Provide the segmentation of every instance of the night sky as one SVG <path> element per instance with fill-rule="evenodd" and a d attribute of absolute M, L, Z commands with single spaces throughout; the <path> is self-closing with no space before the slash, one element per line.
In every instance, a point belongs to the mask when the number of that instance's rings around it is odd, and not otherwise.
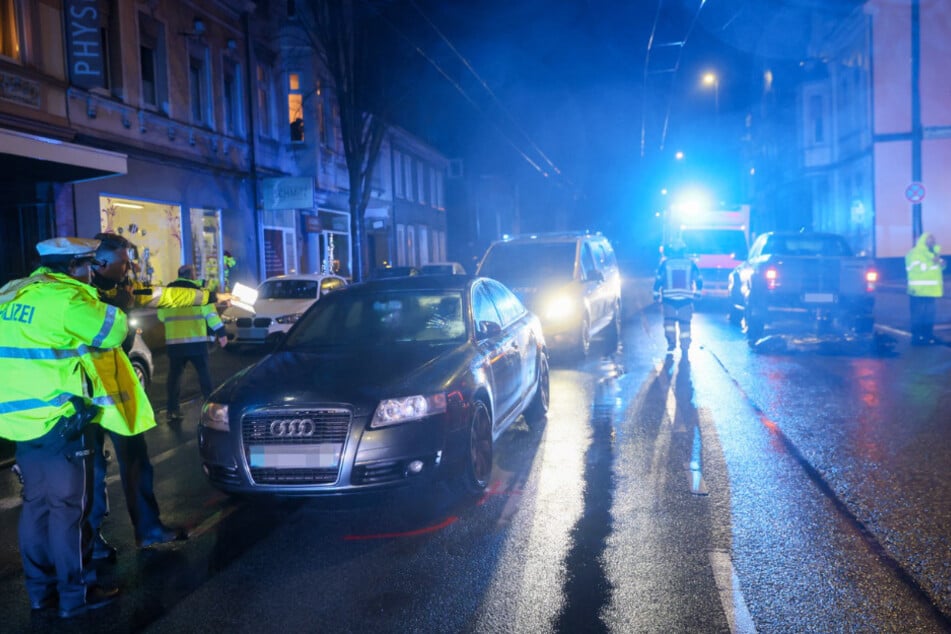
<path fill-rule="evenodd" d="M 526 230 L 550 230 L 551 206 L 567 205 L 572 227 L 634 234 L 662 203 L 656 196 L 660 188 L 698 182 L 710 187 L 719 199 L 738 203 L 740 159 L 737 147 L 747 115 L 758 104 L 763 69 L 797 64 L 808 55 L 807 10 L 846 12 L 855 1 L 817 0 L 706 0 L 627 1 L 475 0 L 393 0 L 385 10 L 386 22 L 403 50 L 400 65 L 405 96 L 390 116 L 449 156 L 465 158 L 471 169 L 506 173 L 518 180 Z M 718 74 L 718 91 L 700 81 L 707 70 Z M 677 150 L 685 152 L 685 161 L 673 159 Z M 655 41 L 648 57 L 648 41 L 653 31 Z M 410 42 L 423 53 L 412 52 Z"/>

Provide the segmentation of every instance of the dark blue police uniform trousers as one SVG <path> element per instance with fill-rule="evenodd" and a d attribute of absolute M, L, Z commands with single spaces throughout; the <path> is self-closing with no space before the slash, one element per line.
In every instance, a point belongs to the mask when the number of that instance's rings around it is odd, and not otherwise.
<path fill-rule="evenodd" d="M 929 339 L 933 337 L 933 330 L 936 317 L 936 298 L 909 295 L 910 304 L 911 334 L 914 340 Z"/>
<path fill-rule="evenodd" d="M 208 398 L 213 390 L 212 381 L 208 364 L 208 358 L 207 343 L 199 343 L 175 344 L 167 346 L 167 350 L 169 361 L 169 368 L 167 380 L 167 412 L 180 412 L 180 402 L 181 378 L 187 363 L 191 362 L 198 375 L 200 387 L 204 398 Z"/>
<path fill-rule="evenodd" d="M 119 473 L 127 508 L 134 530 L 136 539 L 142 539 L 148 534 L 161 528 L 159 508 L 154 493 L 154 472 L 149 457 L 144 433 L 131 436 L 125 436 L 109 431 L 117 460 Z M 109 512 L 109 504 L 106 483 L 107 462 L 104 454 L 105 431 L 96 426 L 93 498 L 92 507 L 89 514 L 89 522 L 94 533 L 100 530 L 105 517 Z"/>
<path fill-rule="evenodd" d="M 36 440 L 17 442 L 16 461 L 23 479 L 23 502 L 19 525 L 19 542 L 28 593 L 32 602 L 42 601 L 58 593 L 60 609 L 72 609 L 85 603 L 86 587 L 95 581 L 95 571 L 90 565 L 92 538 L 87 521 L 91 497 L 93 463 L 92 459 L 93 425 L 89 425 L 78 438 L 69 441 L 62 435 L 63 425 L 61 421 L 51 431 Z"/>

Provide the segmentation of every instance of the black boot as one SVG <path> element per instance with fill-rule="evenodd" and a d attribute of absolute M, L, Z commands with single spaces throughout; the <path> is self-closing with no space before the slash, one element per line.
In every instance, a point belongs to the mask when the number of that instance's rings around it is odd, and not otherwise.
<path fill-rule="evenodd" d="M 107 561 L 111 563 L 115 562 L 117 558 L 117 549 L 106 541 L 101 532 L 97 532 L 94 538 L 92 558 L 95 561 Z"/>

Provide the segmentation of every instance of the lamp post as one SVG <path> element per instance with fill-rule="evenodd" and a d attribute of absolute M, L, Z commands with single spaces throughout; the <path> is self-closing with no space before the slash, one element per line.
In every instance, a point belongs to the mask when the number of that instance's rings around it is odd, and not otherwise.
<path fill-rule="evenodd" d="M 715 100 L 715 111 L 718 116 L 719 114 L 719 79 L 716 73 L 712 72 L 706 72 L 702 77 L 702 83 L 706 86 L 712 86 L 714 90 Z"/>

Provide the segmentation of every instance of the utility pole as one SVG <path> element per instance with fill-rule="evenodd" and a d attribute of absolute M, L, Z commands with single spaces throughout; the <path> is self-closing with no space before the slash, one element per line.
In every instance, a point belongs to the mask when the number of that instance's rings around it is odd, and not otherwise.
<path fill-rule="evenodd" d="M 911 84 L 912 182 L 917 183 L 922 182 L 922 143 L 923 133 L 921 119 L 920 70 L 921 43 L 920 38 L 920 0 L 912 0 L 911 5 Z M 914 244 L 923 232 L 921 202 L 912 202 L 912 227 L 913 231 L 912 244 Z"/>

